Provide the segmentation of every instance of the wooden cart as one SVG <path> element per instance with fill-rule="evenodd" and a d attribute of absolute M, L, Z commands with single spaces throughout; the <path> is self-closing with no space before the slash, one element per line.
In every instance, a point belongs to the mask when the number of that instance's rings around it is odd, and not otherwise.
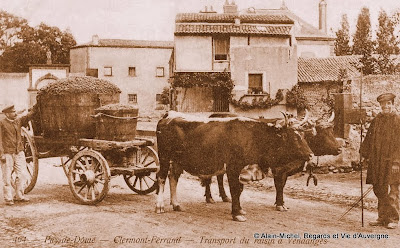
<path fill-rule="evenodd" d="M 62 160 L 62 166 L 67 177 L 71 191 L 76 199 L 82 204 L 92 205 L 101 202 L 108 193 L 110 184 L 110 180 L 112 176 L 122 175 L 129 188 L 139 194 L 148 194 L 154 191 L 157 187 L 156 173 L 159 168 L 159 160 L 156 152 L 151 146 L 155 145 L 152 140 L 143 138 L 136 138 L 130 141 L 115 141 L 92 139 L 48 139 L 41 136 L 34 136 L 32 131 L 28 128 L 22 128 L 22 133 L 25 150 L 28 174 L 27 185 L 25 193 L 30 192 L 34 187 L 37 181 L 40 158 L 59 157 L 68 159 Z"/>

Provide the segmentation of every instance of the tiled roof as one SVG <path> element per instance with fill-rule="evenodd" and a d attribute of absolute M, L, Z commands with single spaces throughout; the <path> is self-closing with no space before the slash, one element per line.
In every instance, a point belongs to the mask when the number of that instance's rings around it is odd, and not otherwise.
<path fill-rule="evenodd" d="M 172 41 L 160 41 L 138 40 L 134 40 L 114 39 L 99 39 L 98 44 L 99 45 L 94 45 L 94 43 L 92 42 L 87 43 L 75 46 L 74 48 L 83 47 L 91 47 L 95 46 L 96 47 L 127 47 L 148 48 L 170 48 L 172 49 L 174 45 Z"/>
<path fill-rule="evenodd" d="M 289 18 L 295 22 L 295 36 L 297 39 L 308 40 L 334 40 L 334 38 L 328 35 L 312 25 L 308 23 L 304 20 L 292 12 L 288 9 L 284 9 L 280 8 L 282 9 L 255 9 L 255 15 L 283 15 Z M 244 11 L 241 13 L 245 14 L 249 12 L 248 11 Z"/>
<path fill-rule="evenodd" d="M 215 23 L 234 23 L 236 19 L 240 19 L 240 23 L 247 23 L 270 24 L 293 24 L 294 21 L 283 14 L 271 14 L 251 15 L 247 14 L 241 15 L 234 14 L 208 13 L 179 13 L 176 17 L 176 23 L 190 23 L 195 22 L 200 23 L 198 22 Z"/>
<path fill-rule="evenodd" d="M 253 34 L 276 35 L 290 35 L 291 26 L 285 25 L 247 25 L 241 24 L 243 25 L 225 24 L 184 24 L 176 23 L 175 34 L 213 34 L 217 33 L 230 34 Z"/>
<path fill-rule="evenodd" d="M 338 80 L 339 74 L 341 69 L 347 69 L 347 75 L 350 77 L 358 76 L 360 74 L 356 67 L 359 62 L 360 56 L 348 56 L 339 56 L 324 58 L 298 58 L 298 83 L 330 82 Z"/>

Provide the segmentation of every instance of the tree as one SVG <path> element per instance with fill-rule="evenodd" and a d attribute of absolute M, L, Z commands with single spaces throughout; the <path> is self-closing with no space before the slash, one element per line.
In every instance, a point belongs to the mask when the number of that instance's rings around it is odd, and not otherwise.
<path fill-rule="evenodd" d="M 372 41 L 372 37 L 370 17 L 369 8 L 363 7 L 358 17 L 356 31 L 353 37 L 353 43 L 354 41 L 353 50 L 353 54 L 362 55 L 360 60 L 361 66 L 360 70 L 366 75 L 370 74 L 374 74 L 376 71 L 376 61 L 372 55 L 374 48 L 374 42 Z"/>
<path fill-rule="evenodd" d="M 6 47 L 10 47 L 14 45 L 14 43 L 18 41 L 18 34 L 21 29 L 27 26 L 28 26 L 27 20 L 13 15 L 5 11 L 1 10 L 0 11 L 0 54 L 3 52 Z"/>
<path fill-rule="evenodd" d="M 61 31 L 58 27 L 53 27 L 42 23 L 35 27 L 31 27 L 28 25 L 23 25 L 17 29 L 19 31 L 15 34 L 19 40 L 10 46 L 6 46 L 3 53 L 0 57 L 0 71 L 11 72 L 28 72 L 30 64 L 46 63 L 46 52 L 50 50 L 51 54 L 52 63 L 57 64 L 69 64 L 69 54 L 70 48 L 76 45 L 76 42 L 73 36 L 69 30 L 65 31 Z"/>
<path fill-rule="evenodd" d="M 62 31 L 57 27 L 52 27 L 42 23 L 40 25 L 32 29 L 26 29 L 21 32 L 21 38 L 25 41 L 34 42 L 41 45 L 42 49 L 46 50 L 50 50 L 53 63 L 61 63 L 65 64 L 69 63 L 69 52 L 70 48 L 76 45 L 76 41 L 70 31 Z"/>
<path fill-rule="evenodd" d="M 397 38 L 394 33 L 396 25 L 396 16 L 389 17 L 385 11 L 381 9 L 378 19 L 379 23 L 377 32 L 376 37 L 377 35 L 377 42 L 376 53 L 378 54 L 378 58 L 377 62 L 379 69 L 379 73 L 384 74 L 391 74 L 395 72 L 396 65 L 394 64 L 394 60 L 390 56 L 393 54 L 399 54 L 399 50 L 400 50 L 398 46 L 399 42 Z"/>
<path fill-rule="evenodd" d="M 341 28 L 336 32 L 336 36 L 335 45 L 334 49 L 336 56 L 350 55 L 351 53 L 351 48 L 349 44 L 350 39 L 348 18 L 346 14 L 343 14 L 342 17 L 341 24 Z"/>
<path fill-rule="evenodd" d="M 39 44 L 31 42 L 18 42 L 13 46 L 6 49 L 0 58 L 0 71 L 7 72 L 26 72 L 30 70 L 28 64 L 44 64 L 46 61 L 46 51 L 42 49 L 42 48 Z"/>

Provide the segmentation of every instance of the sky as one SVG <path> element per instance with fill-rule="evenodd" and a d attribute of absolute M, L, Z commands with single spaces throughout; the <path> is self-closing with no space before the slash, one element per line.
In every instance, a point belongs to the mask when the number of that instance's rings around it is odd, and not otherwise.
<path fill-rule="evenodd" d="M 0 9 L 27 19 L 31 26 L 35 26 L 43 22 L 51 26 L 56 26 L 63 30 L 70 29 L 78 44 L 91 41 L 92 36 L 96 34 L 102 39 L 125 39 L 148 40 L 173 40 L 175 13 L 198 12 L 206 5 L 212 5 L 220 14 L 225 0 L 0 0 Z M 365 6 L 370 8 L 372 27 L 376 29 L 379 10 L 383 9 L 389 13 L 396 10 L 400 11 L 400 0 L 327 0 L 328 30 L 336 31 L 340 26 L 341 14 L 347 14 L 350 25 L 350 32 L 354 33 L 357 17 L 362 7 Z M 318 4 L 320 0 L 285 0 L 286 6 L 293 12 L 312 25 L 318 27 Z M 240 9 L 246 9 L 250 7 L 261 8 L 279 8 L 283 0 L 235 0 Z"/>

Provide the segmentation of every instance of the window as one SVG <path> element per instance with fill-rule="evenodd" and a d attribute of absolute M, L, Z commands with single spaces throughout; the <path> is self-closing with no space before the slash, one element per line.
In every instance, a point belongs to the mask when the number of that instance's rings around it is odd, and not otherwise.
<path fill-rule="evenodd" d="M 112 76 L 112 67 L 107 67 L 109 66 L 105 67 L 104 68 L 104 76 Z"/>
<path fill-rule="evenodd" d="M 98 69 L 87 68 L 86 71 L 86 76 L 89 76 L 98 78 Z"/>
<path fill-rule="evenodd" d="M 161 94 L 156 94 L 156 102 L 160 102 L 161 100 Z"/>
<path fill-rule="evenodd" d="M 164 77 L 164 67 L 157 67 L 156 72 L 156 76 L 159 77 Z"/>
<path fill-rule="evenodd" d="M 213 42 L 214 40 L 214 60 L 228 60 L 229 48 L 229 37 L 214 37 Z"/>
<path fill-rule="evenodd" d="M 137 103 L 137 94 L 128 94 L 128 103 L 131 104 Z"/>
<path fill-rule="evenodd" d="M 259 94 L 263 93 L 262 76 L 262 74 L 249 74 L 249 93 L 252 94 Z"/>
<path fill-rule="evenodd" d="M 129 67 L 128 75 L 131 77 L 136 77 L 136 67 Z"/>

